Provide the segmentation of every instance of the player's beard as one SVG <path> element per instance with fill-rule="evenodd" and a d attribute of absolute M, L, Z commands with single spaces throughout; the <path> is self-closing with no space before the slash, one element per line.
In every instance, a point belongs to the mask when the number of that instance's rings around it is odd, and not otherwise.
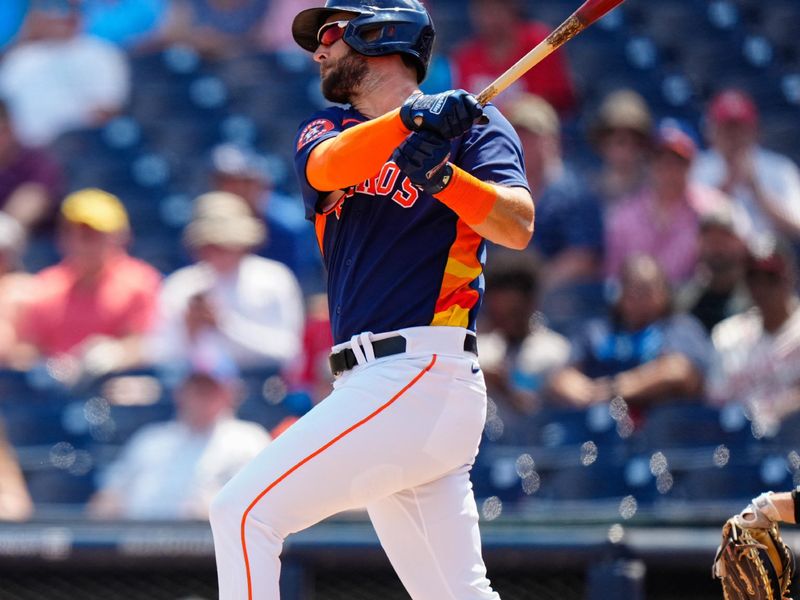
<path fill-rule="evenodd" d="M 368 69 L 366 58 L 351 50 L 348 54 L 339 59 L 335 65 L 330 67 L 322 77 L 321 82 L 322 92 L 325 98 L 332 102 L 343 104 L 350 103 L 352 95 L 367 75 Z"/>

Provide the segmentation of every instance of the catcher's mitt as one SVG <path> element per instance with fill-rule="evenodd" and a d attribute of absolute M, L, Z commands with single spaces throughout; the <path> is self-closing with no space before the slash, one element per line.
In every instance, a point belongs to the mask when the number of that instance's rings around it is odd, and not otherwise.
<path fill-rule="evenodd" d="M 722 530 L 722 542 L 717 552 L 713 567 L 713 575 L 721 580 L 725 600 L 790 600 L 788 594 L 795 567 L 794 555 L 781 539 L 777 523 L 770 523 L 765 527 L 741 527 L 735 516 L 726 522 Z"/>

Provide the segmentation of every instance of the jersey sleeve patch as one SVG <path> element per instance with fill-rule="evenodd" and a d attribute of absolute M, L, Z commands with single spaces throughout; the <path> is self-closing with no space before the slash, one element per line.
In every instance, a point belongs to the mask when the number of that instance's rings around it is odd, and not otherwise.
<path fill-rule="evenodd" d="M 319 138 L 326 133 L 334 129 L 334 123 L 327 119 L 322 118 L 311 121 L 307 124 L 299 136 L 297 144 L 297 149 L 298 151 L 310 143 Z"/>

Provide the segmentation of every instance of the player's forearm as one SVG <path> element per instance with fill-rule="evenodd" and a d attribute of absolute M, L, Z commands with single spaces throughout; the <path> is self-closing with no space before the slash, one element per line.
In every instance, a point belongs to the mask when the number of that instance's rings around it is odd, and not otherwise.
<path fill-rule="evenodd" d="M 782 492 L 773 494 L 771 498 L 773 503 L 778 511 L 781 521 L 787 523 L 796 523 L 796 517 L 795 500 L 791 492 Z"/>
<path fill-rule="evenodd" d="M 350 128 L 333 138 L 321 142 L 310 154 L 306 168 L 306 177 L 313 188 L 322 192 L 340 190 L 360 183 L 374 176 L 383 166 L 396 148 L 411 133 L 401 122 L 398 109 L 377 118 Z"/>
<path fill-rule="evenodd" d="M 497 193 L 497 199 L 485 220 L 472 228 L 481 236 L 500 245 L 515 249 L 525 249 L 533 236 L 535 211 L 533 201 L 528 191 L 524 188 L 493 185 Z"/>

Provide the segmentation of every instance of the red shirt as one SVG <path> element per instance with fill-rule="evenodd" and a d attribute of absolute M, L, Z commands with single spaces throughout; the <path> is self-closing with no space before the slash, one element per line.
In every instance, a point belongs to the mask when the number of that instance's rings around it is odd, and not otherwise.
<path fill-rule="evenodd" d="M 482 40 L 478 40 L 466 43 L 453 54 L 454 77 L 456 86 L 477 94 L 549 35 L 550 31 L 547 25 L 538 22 L 520 23 L 511 34 L 515 38 L 514 51 L 496 63 Z M 539 95 L 549 102 L 560 113 L 568 112 L 575 106 L 575 96 L 568 68 L 561 52 L 557 51 L 528 71 L 499 98 L 503 104 L 510 102 L 516 90 Z"/>
<path fill-rule="evenodd" d="M 71 266 L 66 261 L 37 273 L 34 281 L 35 299 L 24 312 L 20 324 L 20 339 L 35 345 L 44 356 L 53 356 L 71 352 L 88 338 L 97 335 L 119 338 L 147 332 L 154 323 L 157 296 L 160 285 L 161 276 L 154 268 L 144 262 L 122 253 L 110 260 L 96 281 L 90 286 L 76 286 L 76 276 Z"/>

